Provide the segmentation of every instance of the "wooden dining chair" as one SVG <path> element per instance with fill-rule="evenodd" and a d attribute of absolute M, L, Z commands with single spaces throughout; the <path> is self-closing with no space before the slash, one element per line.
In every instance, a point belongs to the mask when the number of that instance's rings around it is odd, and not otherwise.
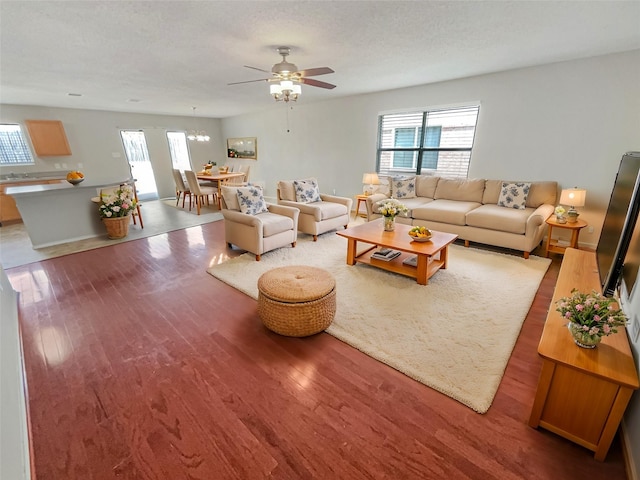
<path fill-rule="evenodd" d="M 209 204 L 209 196 L 211 196 L 214 203 L 217 203 L 217 188 L 201 186 L 198 181 L 196 174 L 190 170 L 185 170 L 185 176 L 191 192 L 191 196 L 190 198 L 195 196 L 197 210 L 197 214 L 200 215 L 200 210 L 205 201 L 208 206 Z M 192 206 L 190 201 L 189 211 L 191 211 Z"/>

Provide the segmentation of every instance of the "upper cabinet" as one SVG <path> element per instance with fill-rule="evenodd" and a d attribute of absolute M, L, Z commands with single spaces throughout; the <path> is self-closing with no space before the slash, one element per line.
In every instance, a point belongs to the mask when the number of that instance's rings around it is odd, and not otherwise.
<path fill-rule="evenodd" d="M 70 147 L 61 121 L 53 120 L 26 120 L 25 122 L 34 148 L 37 156 L 60 156 L 71 155 Z"/>

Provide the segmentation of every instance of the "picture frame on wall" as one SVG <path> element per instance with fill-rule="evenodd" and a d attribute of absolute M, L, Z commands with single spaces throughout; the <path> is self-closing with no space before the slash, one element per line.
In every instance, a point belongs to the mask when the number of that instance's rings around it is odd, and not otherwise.
<path fill-rule="evenodd" d="M 240 158 L 257 160 L 257 137 L 243 137 L 241 138 L 227 138 L 227 146 L 228 158 Z"/>

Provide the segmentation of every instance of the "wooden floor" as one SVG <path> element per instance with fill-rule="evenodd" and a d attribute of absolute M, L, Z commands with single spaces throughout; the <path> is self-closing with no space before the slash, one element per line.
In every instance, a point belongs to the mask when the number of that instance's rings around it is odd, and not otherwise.
<path fill-rule="evenodd" d="M 625 479 L 624 461 L 617 438 L 605 462 L 596 462 L 589 451 L 551 433 L 526 426 L 542 361 L 537 357 L 537 346 L 559 268 L 558 256 L 545 277 L 521 333 L 492 407 L 484 416 L 411 379 L 324 333 L 303 339 L 281 337 L 264 329 L 257 316 L 255 301 L 205 273 L 208 266 L 239 254 L 225 248 L 222 221 L 9 269 L 6 273 L 19 293 L 35 471 L 40 480 L 101 479 L 400 479 Z"/>

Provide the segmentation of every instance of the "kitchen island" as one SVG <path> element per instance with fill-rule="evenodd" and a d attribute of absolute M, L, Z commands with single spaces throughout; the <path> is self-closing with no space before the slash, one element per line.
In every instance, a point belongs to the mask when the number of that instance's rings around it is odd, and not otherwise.
<path fill-rule="evenodd" d="M 91 200 L 99 193 L 100 189 L 131 181 L 126 179 L 105 184 L 88 184 L 84 182 L 75 186 L 65 183 L 31 185 L 8 187 L 5 194 L 13 196 L 32 243 L 34 249 L 90 238 L 107 235 L 101 221 L 97 205 Z"/>

